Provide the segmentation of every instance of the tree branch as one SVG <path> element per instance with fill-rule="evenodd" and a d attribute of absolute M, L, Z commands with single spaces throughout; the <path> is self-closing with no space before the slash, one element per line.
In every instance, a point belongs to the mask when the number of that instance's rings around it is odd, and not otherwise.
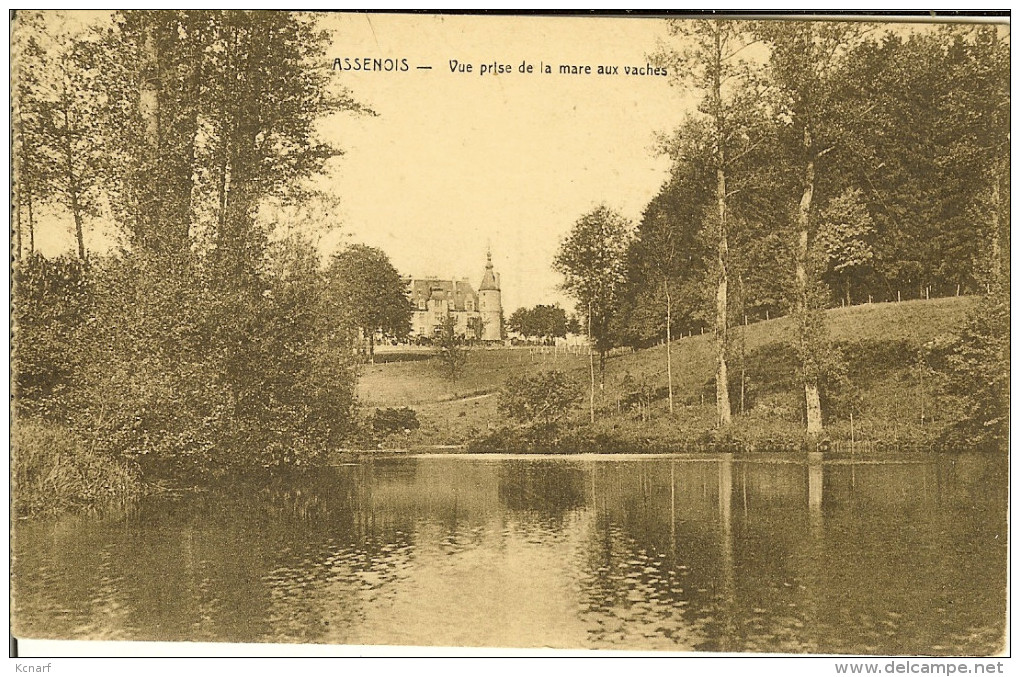
<path fill-rule="evenodd" d="M 764 138 L 760 138 L 757 142 L 751 144 L 744 150 L 735 156 L 729 157 L 726 162 L 727 166 L 739 160 L 743 157 L 752 152 L 764 143 Z"/>
<path fill-rule="evenodd" d="M 822 157 L 836 148 L 838 146 L 835 144 L 832 145 L 816 154 L 815 158 L 818 159 Z"/>

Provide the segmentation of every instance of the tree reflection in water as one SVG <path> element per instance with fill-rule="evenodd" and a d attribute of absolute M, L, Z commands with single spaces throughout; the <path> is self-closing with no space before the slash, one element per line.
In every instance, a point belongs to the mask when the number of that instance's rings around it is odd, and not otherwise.
<path fill-rule="evenodd" d="M 72 518 L 17 524 L 14 543 L 15 631 L 21 637 L 331 643 L 537 646 L 767 652 L 985 654 L 1000 650 L 1005 630 L 1006 550 L 1006 476 L 1004 459 L 963 456 L 868 460 L 832 457 L 719 455 L 711 457 L 619 458 L 428 457 L 373 460 L 280 479 L 268 486 L 237 485 L 171 499 L 149 498 L 128 515 Z"/>

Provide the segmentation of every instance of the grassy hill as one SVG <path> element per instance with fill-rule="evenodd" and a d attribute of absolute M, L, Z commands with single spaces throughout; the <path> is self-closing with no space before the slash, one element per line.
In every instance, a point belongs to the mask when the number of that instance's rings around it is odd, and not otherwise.
<path fill-rule="evenodd" d="M 826 311 L 826 322 L 841 380 L 828 389 L 838 394 L 827 401 L 827 434 L 834 439 L 849 439 L 849 412 L 854 412 L 855 439 L 914 440 L 939 423 L 940 412 L 932 410 L 930 386 L 916 366 L 918 349 L 931 339 L 954 330 L 977 301 L 973 296 L 919 301 L 863 305 Z M 463 375 L 453 382 L 445 378 L 434 358 L 365 366 L 359 385 L 359 396 L 367 413 L 377 407 L 411 406 L 418 412 L 422 429 L 391 444 L 462 444 L 504 423 L 496 411 L 498 389 L 509 376 L 548 368 L 571 372 L 587 393 L 588 356 L 547 349 L 513 348 L 470 351 Z M 589 432 L 657 447 L 695 438 L 714 428 L 714 346 L 711 334 L 684 337 L 671 343 L 675 413 L 668 413 L 665 345 L 638 351 L 616 351 L 607 362 L 605 386 L 596 392 L 597 423 Z M 780 318 L 733 329 L 729 361 L 735 436 L 783 439 L 798 435 L 802 425 L 802 392 L 798 383 L 792 318 Z M 575 413 L 576 422 L 587 424 L 587 408 Z M 743 399 L 740 392 L 741 371 L 744 376 Z"/>
<path fill-rule="evenodd" d="M 453 380 L 447 378 L 437 359 L 426 354 L 413 356 L 419 358 L 364 365 L 358 386 L 358 397 L 365 406 L 410 406 L 447 401 L 495 392 L 510 375 L 545 369 L 573 370 L 587 367 L 588 361 L 587 353 L 574 354 L 550 347 L 520 348 L 474 349 L 466 350 L 466 362 L 460 376 Z"/>

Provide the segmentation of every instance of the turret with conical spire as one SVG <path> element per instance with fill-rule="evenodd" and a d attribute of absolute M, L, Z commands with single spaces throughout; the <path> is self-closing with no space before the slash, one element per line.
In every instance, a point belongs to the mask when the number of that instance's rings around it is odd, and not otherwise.
<path fill-rule="evenodd" d="M 491 248 L 487 252 L 487 261 L 484 273 L 479 288 L 479 311 L 483 323 L 482 334 L 482 341 L 497 341 L 502 340 L 502 316 L 501 295 L 498 272 L 496 274 L 492 263 Z"/>
<path fill-rule="evenodd" d="M 491 249 L 487 253 L 487 262 L 481 283 L 479 287 L 479 291 L 500 291 L 498 280 L 493 268 L 491 253 Z"/>

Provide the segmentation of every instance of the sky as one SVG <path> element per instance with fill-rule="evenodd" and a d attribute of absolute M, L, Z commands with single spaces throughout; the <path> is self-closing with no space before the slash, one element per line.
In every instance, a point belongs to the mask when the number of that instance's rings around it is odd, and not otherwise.
<path fill-rule="evenodd" d="M 505 310 L 538 303 L 571 303 L 559 288 L 563 278 L 551 268 L 558 245 L 579 217 L 602 201 L 634 221 L 668 175 L 669 161 L 655 151 L 656 134 L 671 131 L 687 111 L 682 93 L 671 87 L 666 76 L 624 76 L 624 66 L 644 67 L 658 40 L 668 37 L 662 20 L 593 18 L 363 15 L 329 16 L 323 24 L 336 31 L 330 58 L 407 58 L 407 72 L 333 71 L 333 76 L 378 116 L 340 116 L 326 130 L 345 151 L 328 181 L 342 203 L 342 227 L 348 239 L 384 249 L 400 272 L 413 276 L 467 277 L 476 287 L 482 275 L 487 246 L 501 275 Z M 618 66 L 619 75 L 559 75 L 560 64 Z M 480 65 L 493 63 L 510 65 L 511 74 L 481 74 Z M 450 60 L 474 66 L 471 73 L 451 73 Z M 522 61 L 534 65 L 533 73 L 519 73 Z M 552 65 L 553 75 L 539 72 L 543 63 Z"/>

